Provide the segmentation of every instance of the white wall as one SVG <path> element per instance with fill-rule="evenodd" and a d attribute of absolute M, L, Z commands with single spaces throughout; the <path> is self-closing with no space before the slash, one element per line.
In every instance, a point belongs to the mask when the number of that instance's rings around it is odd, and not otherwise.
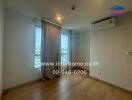
<path fill-rule="evenodd" d="M 90 36 L 89 32 L 74 32 L 72 35 L 72 39 L 71 37 L 72 41 L 72 61 L 77 62 L 83 62 L 83 63 L 91 61 L 90 60 Z M 80 66 L 76 66 L 78 67 L 82 67 Z M 83 67 L 84 69 L 84 66 L 81 66 Z M 87 69 L 89 68 L 87 67 L 86 67 Z"/>
<path fill-rule="evenodd" d="M 79 40 L 78 47 L 79 45 L 78 50 L 78 59 L 79 61 L 88 62 L 90 61 L 90 41 L 89 32 L 85 32 L 83 33 L 79 33 L 79 35 L 78 42 Z"/>
<path fill-rule="evenodd" d="M 74 62 L 78 61 L 78 34 L 76 33 L 72 33 L 71 38 L 71 46 L 72 54 L 71 52 L 72 56 L 71 54 L 72 58 L 72 62 Z"/>
<path fill-rule="evenodd" d="M 4 50 L 5 48 L 4 57 L 4 89 L 10 88 L 16 86 L 30 81 L 35 80 L 41 77 L 40 72 L 41 71 L 35 70 L 33 69 L 34 53 L 34 24 L 32 18 L 29 17 L 18 13 L 16 12 L 11 11 L 7 9 L 6 8 L 5 15 L 5 33 L 4 46 L 5 44 Z"/>
<path fill-rule="evenodd" d="M 91 34 L 90 49 L 90 59 L 92 63 L 95 61 L 97 61 L 98 65 L 95 67 L 90 67 L 90 75 L 110 83 L 121 87 L 132 91 L 132 56 L 128 55 L 127 51 L 132 51 L 132 12 L 127 14 L 119 19 L 118 20 L 118 25 L 117 27 L 112 29 L 108 29 L 101 31 L 95 32 Z"/>
<path fill-rule="evenodd" d="M 3 57 L 3 52 L 2 54 L 3 50 L 3 25 L 4 27 L 3 23 L 4 24 L 3 22 L 4 18 L 3 20 L 4 16 L 3 18 L 4 13 L 3 9 L 4 11 L 3 7 L 2 0 L 0 0 L 0 96 L 1 98 L 2 88 L 3 77 L 2 79 L 3 76 L 2 75 L 3 67 L 2 69 L 3 65 L 3 62 L 2 64 L 3 60 L 2 61 Z"/>

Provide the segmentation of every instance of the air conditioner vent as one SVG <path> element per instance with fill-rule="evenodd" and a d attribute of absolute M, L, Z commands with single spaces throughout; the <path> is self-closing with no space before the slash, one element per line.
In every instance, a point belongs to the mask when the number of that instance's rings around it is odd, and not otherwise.
<path fill-rule="evenodd" d="M 116 22 L 117 22 L 115 17 L 110 17 L 96 21 L 92 23 L 92 31 L 97 31 L 111 28 L 115 28 L 116 26 Z"/>

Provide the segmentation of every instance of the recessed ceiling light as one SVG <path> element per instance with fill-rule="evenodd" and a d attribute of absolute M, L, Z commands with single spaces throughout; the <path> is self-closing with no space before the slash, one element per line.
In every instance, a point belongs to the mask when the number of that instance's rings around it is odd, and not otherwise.
<path fill-rule="evenodd" d="M 56 19 L 56 20 L 60 22 L 61 20 L 61 16 L 58 15 Z"/>
<path fill-rule="evenodd" d="M 59 12 L 55 12 L 53 19 L 54 17 L 54 21 L 55 21 L 60 24 L 64 23 L 63 22 L 63 18 L 64 18 Z"/>

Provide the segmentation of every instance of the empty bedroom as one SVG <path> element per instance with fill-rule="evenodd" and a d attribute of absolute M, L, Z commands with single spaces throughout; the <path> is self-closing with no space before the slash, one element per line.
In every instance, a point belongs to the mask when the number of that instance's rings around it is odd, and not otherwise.
<path fill-rule="evenodd" d="M 0 100 L 84 100 L 132 100 L 132 0 L 0 0 Z"/>

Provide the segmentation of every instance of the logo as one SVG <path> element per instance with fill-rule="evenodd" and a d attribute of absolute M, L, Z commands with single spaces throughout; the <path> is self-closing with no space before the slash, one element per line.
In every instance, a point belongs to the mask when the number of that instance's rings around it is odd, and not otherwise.
<path fill-rule="evenodd" d="M 117 17 L 123 16 L 124 14 L 124 10 L 126 9 L 122 6 L 120 5 L 116 5 L 111 8 L 112 10 L 112 16 Z"/>

